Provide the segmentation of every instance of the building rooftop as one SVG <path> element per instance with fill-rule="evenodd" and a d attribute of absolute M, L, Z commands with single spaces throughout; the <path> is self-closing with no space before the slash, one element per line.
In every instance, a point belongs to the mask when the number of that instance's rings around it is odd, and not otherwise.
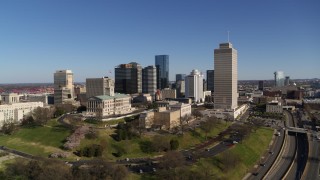
<path fill-rule="evenodd" d="M 122 98 L 129 98 L 130 96 L 123 94 L 117 93 L 116 92 L 114 96 L 104 95 L 98 96 L 94 96 L 99 99 L 104 100 L 114 99 L 115 97 L 115 99 Z"/>

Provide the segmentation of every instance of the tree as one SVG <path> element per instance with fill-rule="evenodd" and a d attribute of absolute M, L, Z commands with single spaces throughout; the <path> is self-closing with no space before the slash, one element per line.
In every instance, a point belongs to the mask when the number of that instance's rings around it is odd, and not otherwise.
<path fill-rule="evenodd" d="M 160 159 L 159 166 L 160 167 L 163 169 L 169 169 L 178 167 L 184 165 L 185 161 L 185 159 L 183 155 L 179 152 L 175 151 L 169 151 Z"/>
<path fill-rule="evenodd" d="M 32 117 L 33 115 L 35 125 L 42 125 L 42 126 L 46 124 L 53 116 L 53 110 L 48 108 L 43 108 L 40 107 L 36 108 L 32 113 Z"/>
<path fill-rule="evenodd" d="M 4 134 L 11 135 L 18 130 L 18 128 L 14 121 L 11 119 L 10 120 L 4 121 L 3 126 L 2 124 L 1 130 Z"/>
<path fill-rule="evenodd" d="M 144 141 L 143 141 L 139 143 L 140 148 L 142 152 L 147 153 L 152 153 L 154 151 L 152 146 L 152 142 L 148 140 Z"/>
<path fill-rule="evenodd" d="M 78 113 L 82 113 L 82 112 L 87 110 L 87 107 L 83 105 L 82 105 L 78 107 L 77 110 Z"/>
<path fill-rule="evenodd" d="M 54 117 L 58 117 L 66 113 L 66 112 L 62 107 L 56 106 L 55 109 L 54 113 Z"/>
<path fill-rule="evenodd" d="M 205 133 L 205 139 L 207 139 L 208 132 L 209 133 L 210 133 L 214 127 L 215 127 L 218 122 L 217 118 L 216 118 L 212 116 L 213 117 L 207 117 L 206 121 L 202 122 L 200 126 L 200 127 Z"/>
<path fill-rule="evenodd" d="M 177 150 L 179 147 L 179 141 L 175 139 L 171 139 L 170 142 L 170 149 L 173 150 Z"/>
<path fill-rule="evenodd" d="M 21 125 L 24 126 L 33 126 L 35 123 L 35 121 L 33 117 L 31 116 L 24 116 L 21 122 Z"/>
<path fill-rule="evenodd" d="M 201 110 L 195 109 L 192 110 L 192 115 L 196 117 L 196 119 L 203 117 L 203 114 L 199 111 Z"/>
<path fill-rule="evenodd" d="M 189 120 L 191 120 L 191 116 L 190 115 L 186 115 L 182 117 L 180 117 L 180 128 L 183 135 L 185 131 L 188 126 L 187 124 L 189 123 Z"/>
<path fill-rule="evenodd" d="M 169 150 L 170 148 L 170 143 L 168 138 L 164 136 L 159 135 L 155 135 L 153 138 L 152 143 L 153 150 L 158 152 L 165 151 Z"/>

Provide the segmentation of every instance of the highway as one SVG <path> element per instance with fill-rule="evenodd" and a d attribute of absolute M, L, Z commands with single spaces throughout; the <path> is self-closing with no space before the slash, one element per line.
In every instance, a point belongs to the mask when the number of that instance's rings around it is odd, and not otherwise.
<path fill-rule="evenodd" d="M 316 138 L 309 136 L 309 150 L 310 148 L 307 164 L 305 170 L 303 174 L 302 179 L 308 180 L 311 179 L 316 180 L 320 180 L 319 174 L 319 170 L 320 158 L 319 160 L 320 154 L 320 147 L 319 143 L 316 139 Z"/>
<path fill-rule="evenodd" d="M 301 179 L 301 177 L 303 173 L 307 162 L 308 156 L 308 151 L 309 149 L 307 135 L 306 133 L 296 133 L 292 135 L 296 135 L 297 146 L 297 150 L 295 159 L 293 163 L 290 168 L 285 177 L 287 179 L 297 179 L 297 180 Z M 295 123 L 296 122 L 296 116 L 294 116 Z"/>
<path fill-rule="evenodd" d="M 264 179 L 281 179 L 285 176 L 291 165 L 295 157 L 297 146 L 297 142 L 295 134 L 288 134 L 287 137 L 286 144 L 284 144 L 284 149 L 282 153 L 282 154 L 279 155 L 279 161 L 274 163 L 269 172 Z M 285 114 L 287 118 L 287 122 L 286 122 L 288 127 L 295 127 L 295 123 L 292 116 L 288 111 L 284 111 Z"/>
<path fill-rule="evenodd" d="M 285 131 L 281 129 L 280 132 L 283 135 L 281 136 L 276 136 L 273 143 L 273 146 L 266 157 L 264 157 L 264 161 L 263 159 L 254 173 L 250 176 L 247 178 L 250 180 L 258 179 L 262 179 L 268 171 L 275 161 L 277 157 L 277 154 L 279 154 L 281 150 L 282 145 L 284 140 L 284 135 L 283 137 L 284 132 Z M 264 166 L 261 166 L 260 164 L 264 164 Z"/>

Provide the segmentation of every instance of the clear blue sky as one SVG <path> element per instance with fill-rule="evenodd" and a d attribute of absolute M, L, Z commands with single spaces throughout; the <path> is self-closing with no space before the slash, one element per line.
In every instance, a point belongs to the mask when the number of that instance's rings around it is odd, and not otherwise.
<path fill-rule="evenodd" d="M 188 74 L 193 69 L 198 69 L 204 72 L 208 69 L 213 69 L 213 50 L 218 47 L 219 43 L 227 41 L 227 31 L 230 30 L 230 40 L 238 51 L 238 73 L 240 80 L 251 79 L 272 79 L 274 71 L 281 70 L 293 78 L 320 78 L 320 0 L 270 0 L 266 1 L 248 0 L 232 0 L 228 1 L 214 0 L 117 0 L 110 1 L 105 0 L 0 0 L 0 83 L 53 82 L 53 73 L 59 69 L 71 69 L 74 73 L 75 81 L 82 82 L 88 77 L 95 77 L 108 76 L 111 69 L 114 74 L 114 67 L 119 64 L 135 61 L 143 66 L 154 65 L 154 55 L 165 54 L 170 55 L 170 80 L 174 80 L 175 74 L 180 73 Z"/>

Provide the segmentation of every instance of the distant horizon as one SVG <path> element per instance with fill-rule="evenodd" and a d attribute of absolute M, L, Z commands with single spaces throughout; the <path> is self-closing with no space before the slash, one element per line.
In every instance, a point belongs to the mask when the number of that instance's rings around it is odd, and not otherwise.
<path fill-rule="evenodd" d="M 24 83 L 0 83 L 0 87 L 2 85 L 13 85 L 18 84 L 16 85 L 23 84 L 55 84 L 52 82 L 28 82 Z M 320 80 L 320 78 L 300 78 L 296 79 L 290 79 L 291 81 L 298 80 Z M 257 80 L 237 80 L 240 81 L 274 81 L 274 79 L 259 79 Z M 74 84 L 86 83 L 85 82 L 85 81 L 83 82 L 74 82 Z M 174 81 L 168 81 L 171 82 L 176 82 Z"/>

